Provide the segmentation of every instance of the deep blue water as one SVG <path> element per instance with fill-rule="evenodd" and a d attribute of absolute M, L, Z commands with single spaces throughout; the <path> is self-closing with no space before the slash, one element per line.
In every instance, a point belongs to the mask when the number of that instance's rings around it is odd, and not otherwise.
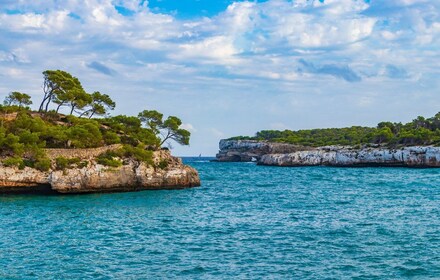
<path fill-rule="evenodd" d="M 257 279 L 262 278 L 285 279 L 383 279 L 412 278 L 419 279 L 440 278 L 440 169 L 367 168 L 329 168 L 323 167 L 289 168 L 263 167 L 248 163 L 217 163 L 189 161 L 200 171 L 203 187 L 177 191 L 153 191 L 126 193 L 62 196 L 25 195 L 0 195 L 0 279 L 74 279 L 83 278 L 106 279 L 211 279 Z"/>

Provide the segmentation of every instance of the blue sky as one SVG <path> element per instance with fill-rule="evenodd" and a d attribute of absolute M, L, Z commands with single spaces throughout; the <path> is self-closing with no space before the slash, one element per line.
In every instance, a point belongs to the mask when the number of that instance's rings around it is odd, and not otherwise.
<path fill-rule="evenodd" d="M 149 2 L 149 6 L 152 10 L 156 12 L 172 14 L 178 18 L 185 19 L 190 19 L 196 17 L 209 16 L 213 16 L 225 10 L 227 6 L 233 3 L 235 1 L 227 0 L 219 0 L 215 1 L 209 0 L 197 0 L 199 1 L 191 0 L 154 0 Z"/>
<path fill-rule="evenodd" d="M 252 135 L 261 129 L 296 129 L 361 125 L 373 126 L 383 120 L 407 122 L 419 115 L 430 116 L 440 111 L 439 85 L 440 31 L 440 1 L 402 0 L 373 1 L 351 0 L 299 1 L 276 0 L 260 1 L 198 0 L 157 0 L 153 1 L 125 0 L 0 0 L 0 96 L 16 90 L 31 94 L 36 104 L 42 95 L 42 71 L 49 69 L 63 69 L 78 77 L 89 92 L 97 90 L 112 96 L 118 105 L 114 113 L 134 115 L 145 109 L 156 109 L 167 115 L 178 115 L 192 134 L 191 147 L 173 146 L 176 155 L 213 155 L 217 152 L 219 139 L 239 135 Z"/>

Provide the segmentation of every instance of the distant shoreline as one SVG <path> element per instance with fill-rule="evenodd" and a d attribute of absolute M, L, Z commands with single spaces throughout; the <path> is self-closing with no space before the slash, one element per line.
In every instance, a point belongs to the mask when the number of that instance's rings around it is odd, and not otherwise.
<path fill-rule="evenodd" d="M 428 146 L 415 146 L 395 148 L 395 149 L 383 147 L 364 147 L 360 148 L 347 146 L 328 146 L 312 148 L 289 144 L 250 140 L 226 140 L 220 140 L 220 151 L 217 155 L 215 161 L 224 162 L 248 162 L 255 161 L 259 165 L 282 166 L 298 167 L 303 166 L 324 166 L 347 167 L 403 167 L 426 168 L 440 168 L 440 147 Z"/>

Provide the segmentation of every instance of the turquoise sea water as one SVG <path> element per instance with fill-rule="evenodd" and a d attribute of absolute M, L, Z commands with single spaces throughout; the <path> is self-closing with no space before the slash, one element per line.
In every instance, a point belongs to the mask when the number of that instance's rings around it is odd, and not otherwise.
<path fill-rule="evenodd" d="M 125 193 L 59 196 L 25 195 L 0 195 L 0 279 L 164 279 L 257 279 L 262 278 L 285 279 L 393 279 L 410 278 L 419 279 L 440 278 L 440 169 L 360 168 L 329 168 L 323 167 L 289 168 L 265 167 L 247 163 L 211 163 L 206 161 L 188 160 L 187 162 L 199 170 L 203 184 L 201 188 L 173 191 L 153 191 Z"/>

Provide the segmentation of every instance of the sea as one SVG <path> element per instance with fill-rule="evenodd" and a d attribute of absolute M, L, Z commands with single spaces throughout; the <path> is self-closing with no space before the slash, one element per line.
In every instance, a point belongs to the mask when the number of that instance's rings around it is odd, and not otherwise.
<path fill-rule="evenodd" d="M 0 279 L 440 279 L 440 169 L 299 167 L 293 168 L 258 166 L 253 163 L 228 163 L 210 162 L 208 158 L 184 158 L 185 162 L 199 170 L 203 186 L 186 190 L 76 195 L 0 195 Z"/>

